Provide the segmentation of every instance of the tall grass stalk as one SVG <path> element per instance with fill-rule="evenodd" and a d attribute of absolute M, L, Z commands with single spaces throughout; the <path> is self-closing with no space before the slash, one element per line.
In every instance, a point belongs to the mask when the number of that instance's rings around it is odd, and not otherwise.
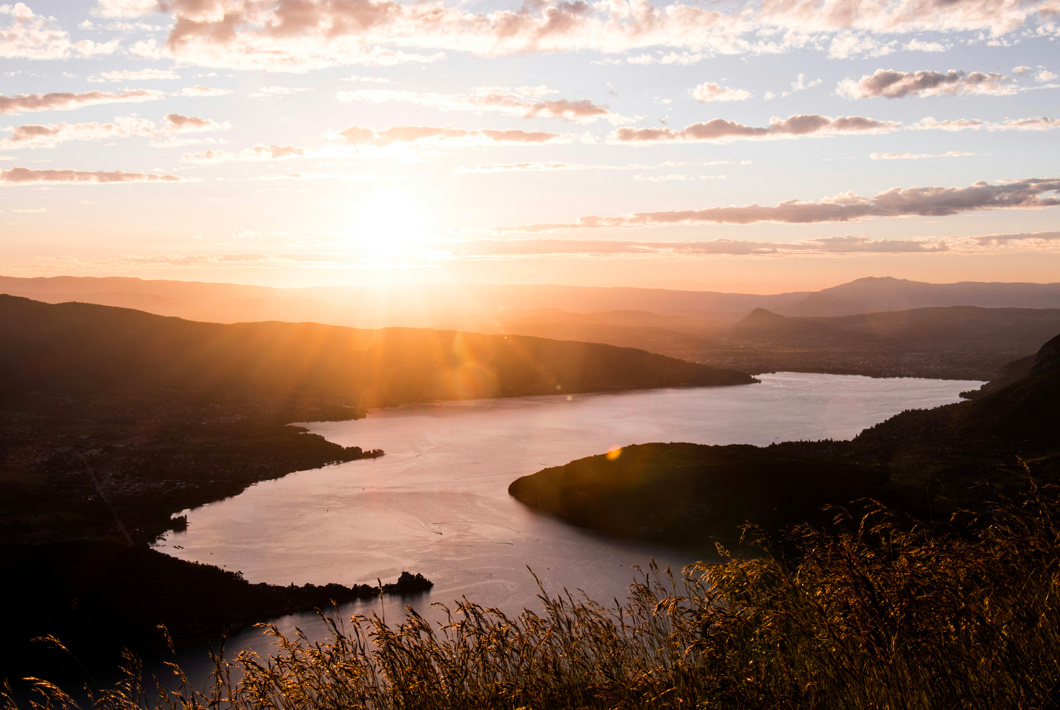
<path fill-rule="evenodd" d="M 205 691 L 147 689 L 132 656 L 120 685 L 90 697 L 94 708 L 268 709 L 321 708 L 411 709 L 532 708 L 1037 708 L 1060 706 L 1060 530 L 1057 491 L 1034 489 L 1017 503 L 999 498 L 993 514 L 945 532 L 901 524 L 893 514 L 876 505 L 857 521 L 838 510 L 836 529 L 796 528 L 791 534 L 794 556 L 768 555 L 693 566 L 676 575 L 651 565 L 631 587 L 627 601 L 607 606 L 574 594 L 540 595 L 541 609 L 512 617 L 465 599 L 444 610 L 447 621 L 434 626 L 412 611 L 397 625 L 374 616 L 357 616 L 347 623 L 325 616 L 331 638 L 314 643 L 300 632 L 288 637 L 269 624 L 263 628 L 277 640 L 277 651 L 265 657 L 246 652 L 231 660 L 217 656 L 213 686 Z M 71 707 L 73 700 L 44 681 L 35 708 Z M 16 708 L 8 693 L 4 708 Z"/>

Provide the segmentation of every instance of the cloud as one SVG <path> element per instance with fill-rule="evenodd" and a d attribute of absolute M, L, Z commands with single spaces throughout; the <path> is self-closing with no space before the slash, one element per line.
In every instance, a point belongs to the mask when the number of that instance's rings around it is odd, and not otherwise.
<path fill-rule="evenodd" d="M 349 144 L 356 146 L 368 145 L 381 146 L 401 143 L 405 144 L 423 142 L 439 143 L 456 141 L 462 143 L 484 143 L 537 144 L 569 141 L 569 137 L 554 133 L 535 131 L 476 129 L 464 129 L 418 126 L 395 126 L 380 130 L 353 126 L 337 133 Z"/>
<path fill-rule="evenodd" d="M 841 0 L 823 3 L 818 0 L 774 0 L 764 4 L 762 14 L 775 23 L 805 30 L 858 30 L 875 33 L 898 33 L 922 31 L 960 31 L 985 30 L 996 36 L 1015 31 L 1036 14 L 1034 3 L 1028 5 L 1016 0 L 931 0 L 920 2 L 910 2 L 906 0 L 884 0 L 869 4 L 855 0 Z"/>
<path fill-rule="evenodd" d="M 755 127 L 720 119 L 715 119 L 705 123 L 696 123 L 676 131 L 668 127 L 641 129 L 623 127 L 611 133 L 611 141 L 617 143 L 700 142 L 728 143 L 737 140 L 751 140 L 789 138 L 812 135 L 832 135 L 840 133 L 879 133 L 893 131 L 901 124 L 856 116 L 833 118 L 814 114 L 804 115 L 793 115 L 786 119 L 772 118 L 768 127 Z"/>
<path fill-rule="evenodd" d="M 83 93 L 67 93 L 25 94 L 13 96 L 0 95 L 0 114 L 8 114 L 54 110 L 72 110 L 83 106 L 114 103 L 153 101 L 165 97 L 162 92 L 154 90 L 127 90 L 117 93 L 94 91 Z"/>
<path fill-rule="evenodd" d="M 539 224 L 505 228 L 499 231 L 537 232 L 572 229 L 615 228 L 718 223 L 741 224 L 768 222 L 799 224 L 852 221 L 871 217 L 948 216 L 974 211 L 997 209 L 1033 209 L 1060 205 L 1060 178 L 1014 180 L 993 185 L 983 181 L 961 188 L 927 187 L 894 188 L 869 197 L 848 192 L 816 202 L 792 200 L 773 206 L 747 205 L 689 210 L 635 213 L 614 217 L 585 216 L 573 223 L 559 224 Z"/>
<path fill-rule="evenodd" d="M 685 66 L 698 63 L 708 57 L 704 53 L 696 51 L 671 51 L 663 53 L 661 52 L 654 55 L 645 53 L 626 57 L 622 60 L 614 58 L 595 60 L 592 64 L 607 65 L 620 65 L 624 63 L 643 66 L 652 65 L 678 65 Z"/>
<path fill-rule="evenodd" d="M 654 183 L 665 182 L 679 182 L 703 180 L 726 180 L 729 178 L 724 175 L 690 175 L 679 173 L 670 173 L 672 174 L 652 175 L 635 175 L 633 179 L 637 182 L 650 182 Z"/>
<path fill-rule="evenodd" d="M 999 37 L 1032 23 L 1045 24 L 1049 17 L 1040 2 L 1017 0 L 881 0 L 869 3 L 858 0 L 772 0 L 751 4 L 703 4 L 688 0 L 654 4 L 637 0 L 613 0 L 591 3 L 584 0 L 536 0 L 512 9 L 479 10 L 480 6 L 437 0 L 406 3 L 395 0 L 254 0 L 165 0 L 100 0 L 99 14 L 127 17 L 164 9 L 173 19 L 164 51 L 171 57 L 208 66 L 294 71 L 371 62 L 386 52 L 453 51 L 483 56 L 515 55 L 528 53 L 593 51 L 611 54 L 659 48 L 693 55 L 775 53 L 788 48 L 816 48 L 829 46 L 820 36 L 848 32 L 862 45 L 882 35 L 917 32 L 977 32 Z"/>
<path fill-rule="evenodd" d="M 805 74 L 801 73 L 797 75 L 796 81 L 791 83 L 791 90 L 783 92 L 782 96 L 786 97 L 791 95 L 814 87 L 823 83 L 823 79 L 818 79 L 807 82 L 805 78 Z"/>
<path fill-rule="evenodd" d="M 549 256 L 560 255 L 657 257 L 678 256 L 745 256 L 791 254 L 920 253 L 934 253 L 950 251 L 949 240 L 936 238 L 890 240 L 851 236 L 812 239 L 795 242 L 765 242 L 745 240 L 719 239 L 707 241 L 667 242 L 605 240 L 530 239 L 522 240 L 473 240 L 426 244 L 427 251 L 447 254 L 453 258 L 472 258 L 476 259 Z"/>
<path fill-rule="evenodd" d="M 978 119 L 963 119 L 937 120 L 932 117 L 926 117 L 908 127 L 914 130 L 941 130 L 951 132 L 971 130 L 1006 131 L 1010 130 L 1031 131 L 1037 131 L 1052 130 L 1060 127 L 1060 119 L 1045 117 L 1033 117 L 1018 119 L 1006 119 L 1000 122 L 991 122 Z"/>
<path fill-rule="evenodd" d="M 183 148 L 192 146 L 225 144 L 225 140 L 213 137 L 173 137 L 159 140 L 151 140 L 150 145 L 156 148 Z"/>
<path fill-rule="evenodd" d="M 523 162 L 503 164 L 484 164 L 471 168 L 458 168 L 455 173 L 493 173 L 516 172 L 544 172 L 578 170 L 587 170 L 600 169 L 600 166 L 556 161 L 540 162 L 528 162 Z"/>
<path fill-rule="evenodd" d="M 256 92 L 249 94 L 249 98 L 258 99 L 277 97 L 284 97 L 312 91 L 312 89 L 307 87 L 266 86 L 259 88 Z"/>
<path fill-rule="evenodd" d="M 293 158 L 306 157 L 305 149 L 293 146 L 267 145 L 259 144 L 237 153 L 209 150 L 199 153 L 185 153 L 181 161 L 202 164 L 211 164 L 236 161 L 272 161 Z"/>
<path fill-rule="evenodd" d="M 904 72 L 881 69 L 856 81 L 849 79 L 841 81 L 837 89 L 838 93 L 846 98 L 857 99 L 878 97 L 899 98 L 913 95 L 928 96 L 937 96 L 945 94 L 984 94 L 1001 95 L 1013 93 L 1013 89 L 1005 85 L 1008 79 L 997 73 L 974 72 L 969 75 L 962 71 L 951 70 L 947 72 L 926 71 Z"/>
<path fill-rule="evenodd" d="M 1018 243 L 1035 242 L 1060 242 L 1060 231 L 1052 231 L 1048 232 L 996 234 L 973 237 L 973 240 L 980 245 L 989 245 L 1002 246 L 1014 242 Z"/>
<path fill-rule="evenodd" d="M 160 80 L 179 80 L 180 76 L 175 72 L 171 70 L 154 69 L 149 68 L 140 70 L 129 70 L 105 72 L 88 77 L 88 81 L 92 83 L 99 83 L 133 81 Z"/>
<path fill-rule="evenodd" d="M 185 88 L 173 95 L 185 97 L 215 97 L 229 95 L 234 93 L 230 90 L 210 87 L 199 85 L 190 86 Z"/>
<path fill-rule="evenodd" d="M 341 81 L 350 82 L 384 84 L 391 83 L 391 79 L 380 77 L 361 75 L 350 75 L 341 79 Z"/>
<path fill-rule="evenodd" d="M 991 125 L 990 122 L 984 121 L 980 119 L 955 119 L 937 120 L 932 117 L 926 117 L 908 127 L 913 130 L 941 130 L 950 132 L 954 132 L 966 130 L 978 130 Z"/>
<path fill-rule="evenodd" d="M 555 161 L 544 161 L 538 162 L 527 161 L 518 163 L 496 164 L 484 164 L 471 168 L 461 167 L 454 171 L 459 174 L 470 173 L 534 172 L 571 171 L 611 171 L 650 170 L 657 167 L 673 167 L 687 165 L 683 163 L 664 163 L 657 165 L 649 165 L 638 163 L 632 163 L 616 165 L 610 164 L 596 164 L 574 163 Z M 727 164 L 732 164 L 728 161 L 717 161 L 717 163 L 705 163 L 702 165 Z"/>
<path fill-rule="evenodd" d="M 98 0 L 96 12 L 103 17 L 139 17 L 161 10 L 158 0 Z"/>
<path fill-rule="evenodd" d="M 295 172 L 291 173 L 255 176 L 248 179 L 258 181 L 266 181 L 289 180 L 293 181 L 308 180 L 327 180 L 331 181 L 346 180 L 379 180 L 381 176 L 377 173 L 326 172 Z"/>
<path fill-rule="evenodd" d="M 121 171 L 109 171 L 39 170 L 16 167 L 8 170 L 0 171 L 0 185 L 23 185 L 65 183 L 92 184 L 104 184 L 146 182 L 180 182 L 181 178 L 171 175 L 136 173 L 129 173 Z"/>
<path fill-rule="evenodd" d="M 0 147 L 7 149 L 22 149 L 47 148 L 69 141 L 84 141 L 136 137 L 161 138 L 178 134 L 227 130 L 231 126 L 227 123 L 220 123 L 207 119 L 173 113 L 167 115 L 161 124 L 134 115 L 117 117 L 112 122 L 104 123 L 95 122 L 83 123 L 30 124 L 1 129 L 0 131 L 10 131 L 11 135 L 0 140 Z"/>
<path fill-rule="evenodd" d="M 701 102 L 710 102 L 741 101 L 750 98 L 751 94 L 747 90 L 726 88 L 714 83 L 707 82 L 696 86 L 692 91 L 693 98 Z"/>
<path fill-rule="evenodd" d="M 951 47 L 940 42 L 929 42 L 914 38 L 904 45 L 905 51 L 919 51 L 933 53 L 938 53 L 946 51 Z"/>
<path fill-rule="evenodd" d="M 894 53 L 896 41 L 883 42 L 873 35 L 853 32 L 841 32 L 834 37 L 829 46 L 828 56 L 832 59 L 845 59 L 857 56 L 868 56 L 879 57 Z"/>
<path fill-rule="evenodd" d="M 951 157 L 964 157 L 977 155 L 976 153 L 953 151 L 949 151 L 945 153 L 936 154 L 916 153 L 872 153 L 869 157 L 873 160 L 912 160 L 932 158 Z"/>
<path fill-rule="evenodd" d="M 118 49 L 118 40 L 102 44 L 87 40 L 72 42 L 67 32 L 59 28 L 54 18 L 37 15 L 23 3 L 17 3 L 13 5 L 0 5 L 0 23 L 7 17 L 11 17 L 11 23 L 0 25 L 0 58 L 18 58 L 44 60 L 64 59 L 74 55 L 89 56 L 112 53 Z"/>
<path fill-rule="evenodd" d="M 422 93 L 384 89 L 366 89 L 337 92 L 336 97 L 339 101 L 349 103 L 379 103 L 402 102 L 435 108 L 446 111 L 495 112 L 524 117 L 559 118 L 575 122 L 586 123 L 601 119 L 616 121 L 627 120 L 611 113 L 606 106 L 600 106 L 587 100 L 545 99 L 547 95 L 557 93 L 545 87 L 477 87 L 468 95 L 450 95 L 434 93 Z"/>
<path fill-rule="evenodd" d="M 1001 123 L 992 124 L 988 126 L 988 130 L 1049 130 L 1060 128 L 1060 119 L 1044 117 L 1038 117 L 1036 118 L 1012 119 L 1007 119 Z"/>

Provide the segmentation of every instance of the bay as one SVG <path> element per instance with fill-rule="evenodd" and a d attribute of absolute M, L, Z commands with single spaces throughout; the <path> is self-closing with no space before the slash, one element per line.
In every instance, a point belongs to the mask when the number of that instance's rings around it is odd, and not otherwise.
<path fill-rule="evenodd" d="M 422 573 L 436 583 L 433 591 L 418 598 L 388 601 L 390 615 L 400 614 L 404 602 L 429 615 L 431 602 L 450 603 L 463 596 L 511 612 L 534 605 L 539 581 L 547 591 L 580 590 L 599 601 L 623 597 L 636 565 L 646 565 L 651 558 L 677 569 L 694 560 L 672 550 L 607 540 L 529 510 L 507 495 L 507 485 L 519 476 L 629 444 L 676 441 L 710 444 L 746 443 L 760 445 L 789 440 L 846 439 L 904 409 L 933 407 L 958 400 L 958 393 L 979 386 L 979 382 L 781 373 L 763 375 L 759 384 L 732 387 L 652 390 L 619 393 L 450 402 L 380 410 L 358 421 L 308 424 L 310 430 L 340 444 L 384 449 L 386 456 L 291 474 L 281 479 L 258 483 L 237 496 L 187 512 L 188 530 L 167 535 L 155 548 L 182 559 L 205 562 L 241 572 L 249 581 L 279 584 L 392 582 L 404 570 Z"/>

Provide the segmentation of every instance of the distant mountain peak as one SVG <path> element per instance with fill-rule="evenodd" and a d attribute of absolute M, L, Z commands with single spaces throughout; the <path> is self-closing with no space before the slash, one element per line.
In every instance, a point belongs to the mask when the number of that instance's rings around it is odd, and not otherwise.
<path fill-rule="evenodd" d="M 861 277 L 850 282 L 846 285 L 858 283 L 920 283 L 905 279 L 901 279 L 890 276 L 884 276 L 880 277 L 870 276 L 868 277 Z"/>
<path fill-rule="evenodd" d="M 788 320 L 788 318 L 766 309 L 760 307 L 754 309 L 734 325 L 733 328 L 770 324 Z"/>

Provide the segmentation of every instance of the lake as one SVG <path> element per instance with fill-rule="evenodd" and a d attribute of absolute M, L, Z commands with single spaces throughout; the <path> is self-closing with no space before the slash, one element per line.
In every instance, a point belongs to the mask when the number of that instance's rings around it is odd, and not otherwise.
<path fill-rule="evenodd" d="M 167 534 L 155 547 L 174 556 L 239 571 L 250 581 L 280 584 L 393 582 L 403 570 L 422 573 L 436 583 L 432 592 L 413 599 L 388 599 L 383 606 L 388 618 L 397 618 L 406 602 L 431 617 L 431 602 L 450 603 L 461 596 L 511 612 L 536 604 L 537 586 L 529 566 L 549 592 L 582 590 L 601 602 L 624 596 L 634 565 L 646 566 L 650 558 L 678 568 L 694 560 L 672 551 L 604 539 L 529 510 L 507 495 L 507 485 L 517 477 L 624 445 L 649 442 L 742 443 L 761 445 L 788 440 L 849 439 L 865 428 L 908 408 L 928 408 L 957 401 L 959 392 L 980 386 L 980 382 L 779 373 L 761 376 L 762 383 L 747 386 L 655 390 L 618 393 L 452 402 L 380 410 L 358 421 L 307 424 L 312 431 L 340 444 L 384 449 L 386 456 L 290 474 L 282 479 L 258 483 L 237 496 L 187 512 L 187 531 Z M 379 608 L 377 603 L 354 605 L 351 609 Z"/>

